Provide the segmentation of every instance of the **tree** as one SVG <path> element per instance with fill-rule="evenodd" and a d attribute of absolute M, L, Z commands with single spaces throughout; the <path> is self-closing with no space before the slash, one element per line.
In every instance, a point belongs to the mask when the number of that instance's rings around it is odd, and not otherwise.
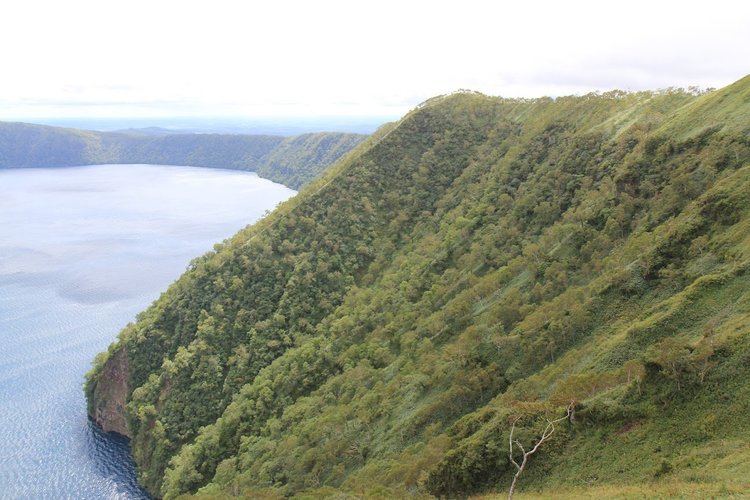
<path fill-rule="evenodd" d="M 653 361 L 660 366 L 663 373 L 668 377 L 674 380 L 676 384 L 677 391 L 681 391 L 681 381 L 685 373 L 690 370 L 691 360 L 691 353 L 688 344 L 683 340 L 672 337 L 668 337 L 653 345 L 650 349 L 650 354 Z"/>
<path fill-rule="evenodd" d="M 641 385 L 646 373 L 643 363 L 633 358 L 632 360 L 626 361 L 623 366 L 623 370 L 626 376 L 626 383 L 629 384 L 635 382 L 640 396 L 641 392 Z"/>
<path fill-rule="evenodd" d="M 700 383 L 703 384 L 708 371 L 716 365 L 716 362 L 710 359 L 714 354 L 714 342 L 712 336 L 705 336 L 697 343 L 692 352 L 693 363 L 697 372 Z"/>
<path fill-rule="evenodd" d="M 564 416 L 554 420 L 547 419 L 547 424 L 541 436 L 531 449 L 527 452 L 520 441 L 513 439 L 516 423 L 520 420 L 520 416 L 515 419 L 512 424 L 509 436 L 509 459 L 517 469 L 510 487 L 508 496 L 508 500 L 512 500 L 518 479 L 525 469 L 530 456 L 537 452 L 540 446 L 551 437 L 555 430 L 555 424 L 564 420 L 570 420 L 573 414 L 575 402 L 571 402 L 567 408 Z M 523 458 L 520 465 L 515 459 L 513 455 L 515 447 L 521 450 Z"/>

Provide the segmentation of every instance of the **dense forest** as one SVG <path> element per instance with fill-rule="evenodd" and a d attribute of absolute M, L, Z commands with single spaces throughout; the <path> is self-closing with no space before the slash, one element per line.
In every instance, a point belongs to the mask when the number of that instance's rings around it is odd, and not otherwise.
<path fill-rule="evenodd" d="M 465 91 L 435 98 L 381 129 L 274 212 L 201 257 L 95 361 L 85 386 L 92 418 L 131 437 L 140 482 L 156 496 L 326 497 L 339 493 L 368 497 L 452 497 L 507 491 L 525 452 L 546 436 L 518 479 L 518 492 L 578 495 L 657 494 L 730 495 L 750 488 L 750 185 L 750 76 L 709 94 L 676 90 L 531 99 L 502 99 Z"/>
<path fill-rule="evenodd" d="M 345 133 L 313 133 L 290 137 L 263 135 L 197 134 L 147 134 L 134 132 L 98 132 L 20 123 L 0 123 L 0 168 L 39 167 L 55 167 L 100 164 L 152 164 L 177 165 L 246 170 L 257 172 L 260 176 L 296 189 L 314 178 L 343 155 L 365 139 L 364 135 Z"/>

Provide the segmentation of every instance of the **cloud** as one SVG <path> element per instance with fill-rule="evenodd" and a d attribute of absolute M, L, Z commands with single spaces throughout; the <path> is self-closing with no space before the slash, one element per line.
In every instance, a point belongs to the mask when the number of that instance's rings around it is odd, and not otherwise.
<path fill-rule="evenodd" d="M 637 89 L 677 86 L 723 86 L 743 76 L 750 58 L 750 4 L 720 0 L 710 3 L 633 0 L 627 3 L 536 1 L 514 3 L 467 0 L 460 2 L 382 0 L 374 5 L 340 0 L 262 2 L 134 1 L 123 4 L 75 0 L 62 3 L 49 0 L 11 2 L 0 19 L 0 45 L 5 48 L 0 86 L 0 117 L 99 113 L 118 115 L 212 115 L 401 114 L 431 96 L 465 88 L 506 96 L 558 95 L 616 88 Z"/>

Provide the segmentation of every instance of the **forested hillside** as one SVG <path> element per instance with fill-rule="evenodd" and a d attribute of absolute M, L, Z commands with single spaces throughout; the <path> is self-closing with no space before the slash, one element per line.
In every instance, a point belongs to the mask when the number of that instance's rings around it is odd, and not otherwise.
<path fill-rule="evenodd" d="M 508 458 L 509 434 L 529 451 L 550 421 L 571 413 L 531 458 L 518 482 L 519 491 L 606 495 L 632 491 L 725 495 L 750 489 L 750 201 L 750 82 L 749 76 L 733 85 L 704 95 L 675 91 L 603 94 L 551 99 L 505 99 L 464 92 L 431 99 L 394 124 L 384 127 L 277 210 L 199 259 L 97 359 L 85 383 L 90 415 L 105 427 L 130 435 L 140 480 L 154 495 L 172 498 L 182 494 L 327 497 L 339 491 L 365 497 L 458 496 L 506 491 L 517 469 Z"/>
<path fill-rule="evenodd" d="M 210 134 L 165 134 L 151 135 L 132 133 L 98 132 L 19 123 L 0 123 L 0 168 L 37 167 L 55 167 L 114 163 L 135 164 L 139 163 L 192 166 L 246 170 L 256 172 L 261 176 L 297 189 L 317 175 L 364 139 L 364 135 L 343 133 L 325 133 L 307 134 L 287 138 L 279 136 Z"/>

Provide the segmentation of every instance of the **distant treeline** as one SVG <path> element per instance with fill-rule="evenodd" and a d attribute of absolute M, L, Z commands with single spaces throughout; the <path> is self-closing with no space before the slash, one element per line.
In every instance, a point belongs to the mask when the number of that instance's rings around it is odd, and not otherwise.
<path fill-rule="evenodd" d="M 151 164 L 184 165 L 252 171 L 263 177 L 297 189 L 315 177 L 327 167 L 364 140 L 364 135 L 345 133 L 313 133 L 290 137 L 260 135 L 198 134 L 150 135 L 134 133 L 99 132 L 19 123 L 0 123 L 0 168 L 57 167 L 96 164 Z"/>

